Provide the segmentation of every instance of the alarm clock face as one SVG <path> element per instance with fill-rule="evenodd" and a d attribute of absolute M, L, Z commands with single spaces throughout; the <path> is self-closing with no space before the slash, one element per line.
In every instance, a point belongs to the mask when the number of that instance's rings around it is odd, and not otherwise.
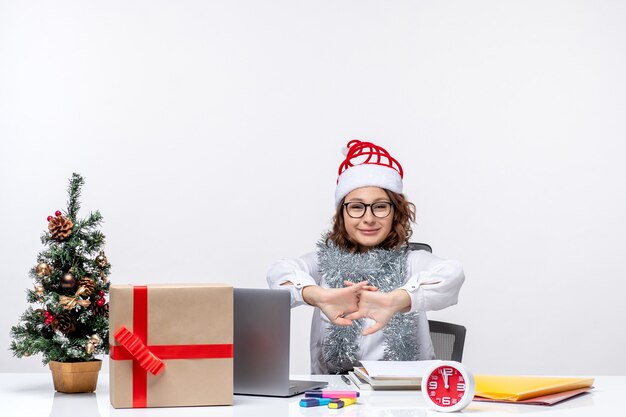
<path fill-rule="evenodd" d="M 439 411 L 450 412 L 461 410 L 471 402 L 474 396 L 475 388 L 474 380 L 472 374 L 464 368 L 461 363 L 449 361 L 442 361 L 431 367 L 425 374 L 422 380 L 422 392 L 426 402 L 433 408 Z"/>

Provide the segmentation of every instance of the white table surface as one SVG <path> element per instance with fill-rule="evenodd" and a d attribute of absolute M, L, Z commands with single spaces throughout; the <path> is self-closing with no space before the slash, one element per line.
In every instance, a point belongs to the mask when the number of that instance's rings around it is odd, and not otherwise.
<path fill-rule="evenodd" d="M 316 416 L 334 416 L 355 417 L 359 416 L 382 417 L 405 417 L 446 416 L 427 408 L 419 391 L 380 391 L 362 390 L 357 405 L 335 410 L 325 407 L 303 408 L 298 406 L 302 395 L 289 398 L 276 398 L 245 396 L 235 396 L 234 406 L 218 407 L 158 408 L 140 409 L 115 409 L 110 406 L 108 374 L 100 374 L 96 392 L 88 394 L 63 394 L 54 392 L 50 373 L 0 373 L 0 416 L 20 417 L 41 416 L 57 417 L 160 416 L 214 416 L 218 417 L 249 416 L 270 417 L 293 416 L 303 417 Z M 605 376 L 596 378 L 593 392 L 550 407 L 473 402 L 460 414 L 465 415 L 493 417 L 520 415 L 558 417 L 599 417 L 626 416 L 626 410 L 623 402 L 626 398 L 626 376 Z M 322 379 L 330 382 L 329 389 L 349 389 L 337 376 L 319 376 L 292 375 L 293 379 Z"/>

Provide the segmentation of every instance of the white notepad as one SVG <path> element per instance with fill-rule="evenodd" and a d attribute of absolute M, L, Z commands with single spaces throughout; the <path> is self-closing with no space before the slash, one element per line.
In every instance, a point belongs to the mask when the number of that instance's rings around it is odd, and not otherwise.
<path fill-rule="evenodd" d="M 436 360 L 410 361 L 372 361 L 362 360 L 361 363 L 371 378 L 421 378 L 429 367 L 440 361 Z"/>

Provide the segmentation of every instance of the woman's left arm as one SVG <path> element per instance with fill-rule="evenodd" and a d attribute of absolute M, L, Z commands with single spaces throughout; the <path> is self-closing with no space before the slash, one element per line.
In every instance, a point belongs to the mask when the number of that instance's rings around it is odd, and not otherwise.
<path fill-rule="evenodd" d="M 426 251 L 411 251 L 407 263 L 409 279 L 401 288 L 407 291 L 411 299 L 410 312 L 440 310 L 458 303 L 458 295 L 465 278 L 463 268 L 458 261 L 442 259 Z"/>
<path fill-rule="evenodd" d="M 459 290 L 465 279 L 462 267 L 457 261 L 444 260 L 424 251 L 410 252 L 407 262 L 409 278 L 404 286 L 387 293 L 365 289 L 361 293 L 357 312 L 345 315 L 345 319 L 354 320 L 367 317 L 376 322 L 361 333 L 366 336 L 374 333 L 384 328 L 394 314 L 430 310 L 439 310 L 457 303 Z M 344 281 L 345 286 L 353 286 L 352 282 Z"/>

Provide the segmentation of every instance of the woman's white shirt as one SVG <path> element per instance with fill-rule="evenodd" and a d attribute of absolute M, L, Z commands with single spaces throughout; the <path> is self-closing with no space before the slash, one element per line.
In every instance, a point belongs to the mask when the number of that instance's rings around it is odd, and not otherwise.
<path fill-rule="evenodd" d="M 433 359 L 434 355 L 425 312 L 443 309 L 457 303 L 460 289 L 465 279 L 461 264 L 457 261 L 441 259 L 427 251 L 409 251 L 407 258 L 407 280 L 400 288 L 407 291 L 411 299 L 411 312 L 419 312 L 417 335 L 421 359 Z M 302 288 L 315 284 L 328 289 L 324 278 L 320 274 L 316 251 L 297 258 L 280 260 L 273 263 L 268 269 L 267 280 L 270 288 L 291 291 L 291 308 L 305 304 L 302 295 Z M 330 323 L 320 309 L 316 308 L 313 317 L 311 331 L 311 373 L 326 373 L 326 367 L 322 360 L 322 342 Z M 368 336 L 361 336 L 359 356 L 359 360 L 382 360 L 384 352 L 384 341 L 383 330 Z M 374 323 L 370 319 L 366 319 L 365 328 Z M 292 285 L 282 285 L 289 282 Z"/>

